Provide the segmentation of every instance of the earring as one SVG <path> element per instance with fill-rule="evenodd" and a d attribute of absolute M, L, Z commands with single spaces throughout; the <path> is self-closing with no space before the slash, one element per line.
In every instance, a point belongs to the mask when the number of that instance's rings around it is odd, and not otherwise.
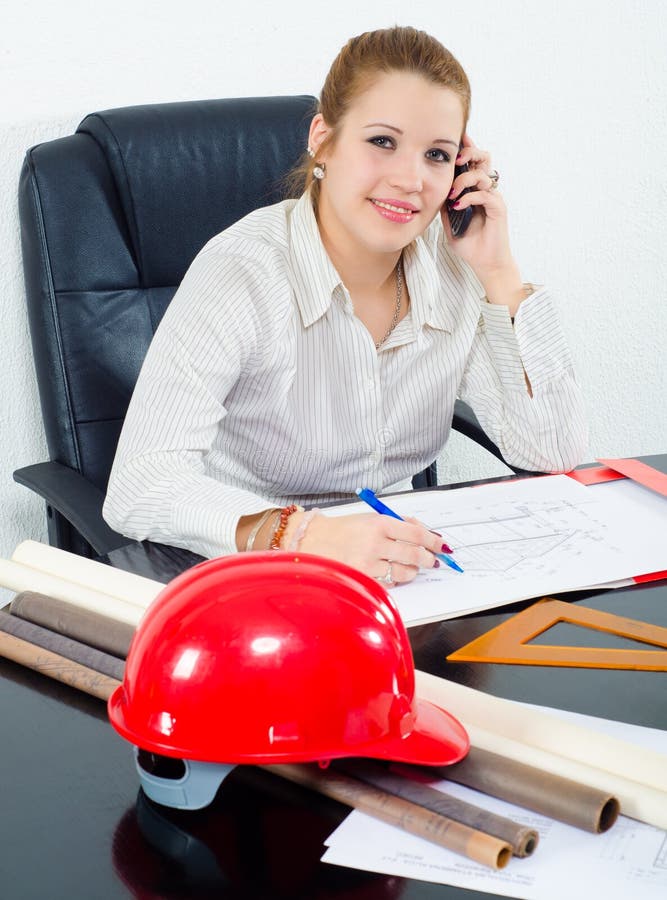
<path fill-rule="evenodd" d="M 315 154 L 313 150 L 309 145 L 307 148 L 307 152 L 310 158 L 314 158 Z"/>
<path fill-rule="evenodd" d="M 316 179 L 321 180 L 325 178 L 326 171 L 326 167 L 323 162 L 317 164 L 313 169 L 313 175 Z"/>

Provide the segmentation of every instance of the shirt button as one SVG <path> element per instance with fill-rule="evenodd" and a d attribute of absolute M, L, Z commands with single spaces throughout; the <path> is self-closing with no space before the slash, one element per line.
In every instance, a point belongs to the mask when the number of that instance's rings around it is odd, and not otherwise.
<path fill-rule="evenodd" d="M 380 459 L 380 453 L 376 451 L 369 453 L 369 464 L 373 466 L 377 465 Z"/>

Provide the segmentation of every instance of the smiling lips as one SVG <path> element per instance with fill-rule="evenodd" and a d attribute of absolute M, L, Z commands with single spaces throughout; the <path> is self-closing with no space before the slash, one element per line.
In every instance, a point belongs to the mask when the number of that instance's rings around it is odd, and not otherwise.
<path fill-rule="evenodd" d="M 397 201 L 384 200 L 369 198 L 371 203 L 378 213 L 388 220 L 399 223 L 406 223 L 411 221 L 415 213 L 420 211 L 410 204 Z"/>

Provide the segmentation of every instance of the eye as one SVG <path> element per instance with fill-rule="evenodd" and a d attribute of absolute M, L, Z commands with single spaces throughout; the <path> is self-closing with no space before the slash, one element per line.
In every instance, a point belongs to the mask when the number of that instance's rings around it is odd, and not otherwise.
<path fill-rule="evenodd" d="M 446 152 L 438 148 L 431 148 L 426 154 L 427 158 L 435 162 L 445 163 L 449 163 L 451 160 L 451 156 Z"/>
<path fill-rule="evenodd" d="M 390 149 L 395 147 L 395 142 L 392 138 L 388 136 L 378 135 L 370 138 L 368 142 L 378 147 L 383 148 Z"/>

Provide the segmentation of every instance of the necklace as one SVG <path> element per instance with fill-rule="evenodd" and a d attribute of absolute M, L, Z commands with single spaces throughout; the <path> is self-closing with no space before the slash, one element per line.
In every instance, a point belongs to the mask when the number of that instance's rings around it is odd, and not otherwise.
<path fill-rule="evenodd" d="M 393 332 L 398 322 L 401 308 L 401 303 L 403 283 L 403 277 L 402 256 L 398 262 L 396 268 L 396 300 L 395 307 L 391 322 L 386 332 L 379 342 L 375 342 L 376 349 L 379 350 Z"/>

